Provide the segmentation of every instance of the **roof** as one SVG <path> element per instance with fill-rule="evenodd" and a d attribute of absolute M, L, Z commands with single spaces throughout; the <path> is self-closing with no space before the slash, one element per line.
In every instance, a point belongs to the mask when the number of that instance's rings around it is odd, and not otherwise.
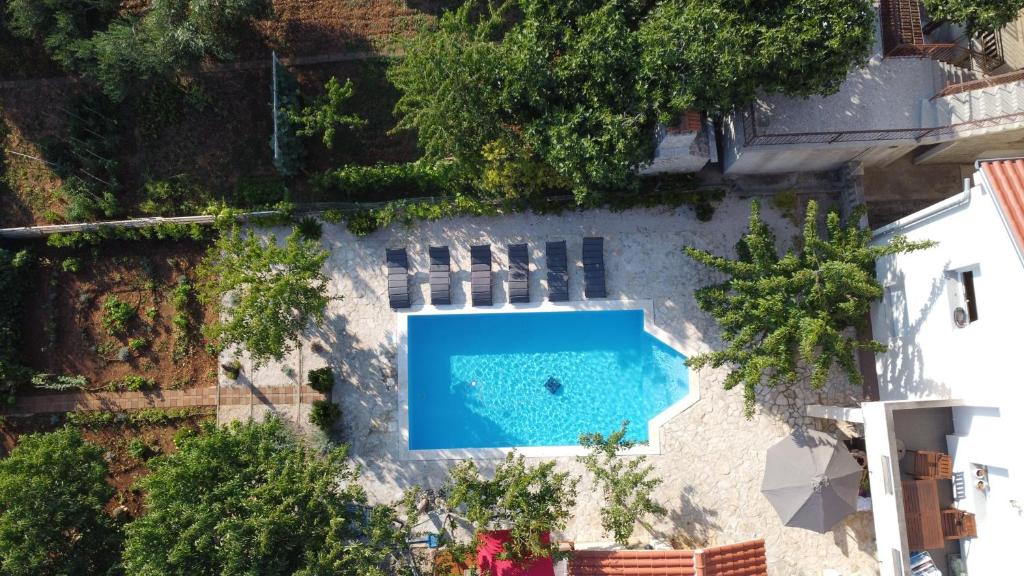
<path fill-rule="evenodd" d="M 669 575 L 692 576 L 697 574 L 693 550 L 579 550 L 574 553 L 569 563 L 569 576 L 640 576 Z"/>
<path fill-rule="evenodd" d="M 978 163 L 995 196 L 1006 223 L 1020 253 L 1024 256 L 1024 159 L 988 160 Z"/>
<path fill-rule="evenodd" d="M 767 568 L 764 540 L 755 540 L 740 543 L 695 550 L 580 550 L 575 552 L 568 565 L 569 576 L 767 576 Z"/>

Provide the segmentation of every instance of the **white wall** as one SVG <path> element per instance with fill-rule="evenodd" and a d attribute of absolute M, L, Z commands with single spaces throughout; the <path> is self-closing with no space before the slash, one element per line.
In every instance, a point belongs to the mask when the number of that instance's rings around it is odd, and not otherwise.
<path fill-rule="evenodd" d="M 876 357 L 881 400 L 958 398 L 977 405 L 997 405 L 1024 400 L 1024 369 L 1018 366 L 1017 359 L 1024 357 L 1024 266 L 992 197 L 982 186 L 974 186 L 961 205 L 899 231 L 914 240 L 932 239 L 939 242 L 938 246 L 924 251 L 882 258 L 877 263 L 878 279 L 887 288 L 884 300 L 873 308 L 872 321 L 875 338 L 888 345 L 889 351 Z M 945 272 L 974 266 L 978 320 L 962 329 L 954 328 Z M 889 235 L 876 239 L 887 242 Z"/>

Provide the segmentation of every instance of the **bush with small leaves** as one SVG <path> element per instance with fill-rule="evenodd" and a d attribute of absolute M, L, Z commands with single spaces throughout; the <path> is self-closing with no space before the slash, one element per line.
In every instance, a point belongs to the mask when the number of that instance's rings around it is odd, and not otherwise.
<path fill-rule="evenodd" d="M 129 323 L 134 320 L 137 314 L 136 307 L 114 296 L 106 299 L 103 306 L 103 314 L 101 322 L 105 329 L 111 334 L 117 336 L 125 334 Z"/>
<path fill-rule="evenodd" d="M 324 367 L 308 371 L 308 383 L 313 389 L 325 394 L 330 394 L 333 388 L 335 381 L 334 373 L 330 367 Z"/>
<path fill-rule="evenodd" d="M 144 348 L 147 344 L 147 340 L 144 338 L 132 338 L 128 340 L 128 347 L 132 352 L 137 352 Z"/>
<path fill-rule="evenodd" d="M 312 405 L 309 419 L 312 424 L 324 431 L 329 431 L 340 417 L 341 414 L 340 409 L 334 402 L 327 400 L 317 400 Z"/>

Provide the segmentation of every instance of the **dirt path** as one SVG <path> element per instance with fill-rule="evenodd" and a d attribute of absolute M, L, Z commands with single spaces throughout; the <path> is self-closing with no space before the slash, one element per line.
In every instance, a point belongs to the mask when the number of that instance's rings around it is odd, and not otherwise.
<path fill-rule="evenodd" d="M 8 414 L 31 414 L 102 410 L 117 411 L 151 408 L 173 408 L 193 406 L 268 406 L 272 407 L 310 404 L 325 396 L 307 386 L 276 386 L 264 387 L 226 386 L 220 388 L 219 395 L 217 387 L 197 388 L 181 390 L 164 390 L 148 392 L 74 392 L 20 397 L 13 406 L 3 411 Z"/>

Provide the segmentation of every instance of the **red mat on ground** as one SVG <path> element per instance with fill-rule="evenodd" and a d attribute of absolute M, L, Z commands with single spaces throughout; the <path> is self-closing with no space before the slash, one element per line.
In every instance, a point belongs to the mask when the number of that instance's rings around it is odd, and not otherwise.
<path fill-rule="evenodd" d="M 481 574 L 492 576 L 554 576 L 554 566 L 551 558 L 542 558 L 529 560 L 522 564 L 517 564 L 509 560 L 502 560 L 498 558 L 502 553 L 504 544 L 510 540 L 510 532 L 506 530 L 483 533 L 479 536 L 479 541 L 477 564 Z M 544 534 L 541 539 L 546 543 L 550 541 L 550 535 Z"/>

